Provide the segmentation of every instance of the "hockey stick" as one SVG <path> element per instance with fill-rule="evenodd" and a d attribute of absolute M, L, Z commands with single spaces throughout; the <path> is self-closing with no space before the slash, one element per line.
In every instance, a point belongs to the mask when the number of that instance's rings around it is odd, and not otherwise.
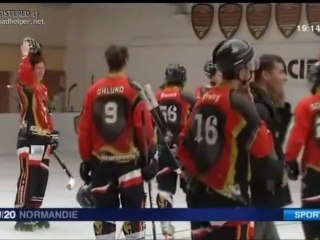
<path fill-rule="evenodd" d="M 71 85 L 68 90 L 67 99 L 67 109 L 66 107 L 67 111 L 70 111 L 70 101 L 71 93 L 74 89 L 75 88 L 77 87 L 77 83 L 75 83 Z"/>
<path fill-rule="evenodd" d="M 153 92 L 149 93 L 151 98 L 152 100 L 153 98 L 153 105 L 150 100 L 147 96 L 146 96 L 144 88 L 136 82 L 133 81 L 132 83 L 138 90 L 139 88 L 139 93 L 141 97 L 145 102 L 149 111 L 150 111 L 157 127 L 159 131 L 159 136 L 163 142 L 164 144 L 165 151 L 167 151 L 170 156 L 170 158 L 167 163 L 169 168 L 174 171 L 178 174 L 181 175 L 182 173 L 180 168 L 176 162 L 175 157 L 172 153 L 167 143 L 167 141 L 165 135 L 166 129 L 165 127 L 163 118 L 158 106 L 159 106 L 155 98 Z M 152 107 L 155 106 L 157 107 Z"/>
<path fill-rule="evenodd" d="M 142 128 L 142 134 L 144 150 L 145 164 L 148 164 L 149 160 L 148 148 L 147 137 L 147 131 L 146 127 L 145 114 L 143 110 L 141 114 Z M 151 182 L 149 179 L 148 184 L 148 191 L 150 208 L 152 209 L 153 208 L 152 193 L 152 189 Z M 156 228 L 155 223 L 156 222 L 152 221 L 152 227 L 153 235 L 153 239 L 156 240 Z"/>
<path fill-rule="evenodd" d="M 165 121 L 161 112 L 159 105 L 155 96 L 153 92 L 150 84 L 146 84 L 144 87 L 146 94 L 150 101 L 151 107 L 151 111 L 154 112 L 154 115 L 157 116 L 158 121 L 159 121 L 161 127 L 161 131 L 164 133 L 166 132 L 165 123 Z"/>
<path fill-rule="evenodd" d="M 95 84 L 94 83 L 94 75 L 92 73 L 91 80 L 91 85 Z"/>
<path fill-rule="evenodd" d="M 20 99 L 17 93 L 13 93 L 15 92 L 14 87 L 13 85 L 8 85 L 10 84 L 6 85 L 6 86 L 8 89 L 12 98 L 14 98 L 18 104 L 18 110 L 19 112 L 22 108 L 22 104 Z"/>
<path fill-rule="evenodd" d="M 72 190 L 75 184 L 75 180 L 73 176 L 70 171 L 65 164 L 61 159 L 58 154 L 54 151 L 52 153 L 58 162 L 59 164 L 65 172 L 69 178 L 68 185 L 67 183 L 67 188 L 68 190 Z"/>

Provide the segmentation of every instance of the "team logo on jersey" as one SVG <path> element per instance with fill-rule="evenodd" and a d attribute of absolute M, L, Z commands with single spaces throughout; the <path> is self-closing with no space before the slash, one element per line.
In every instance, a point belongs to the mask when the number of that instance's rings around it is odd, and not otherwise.
<path fill-rule="evenodd" d="M 213 22 L 214 12 L 214 7 L 210 4 L 204 4 L 200 3 L 202 4 L 196 4 L 192 6 L 191 12 L 191 16 L 192 26 L 194 31 L 196 35 L 200 40 L 204 38 L 207 35 L 211 28 Z"/>
<path fill-rule="evenodd" d="M 308 23 L 309 29 L 309 31 L 313 32 L 317 35 L 320 36 L 320 3 L 306 3 L 306 15 Z"/>
<path fill-rule="evenodd" d="M 275 16 L 277 25 L 279 30 L 285 38 L 289 38 L 296 30 L 301 18 L 302 3 L 277 3 L 276 5 L 275 12 Z"/>
<path fill-rule="evenodd" d="M 76 133 L 77 135 L 78 133 L 79 122 L 81 114 L 79 115 L 74 117 L 74 129 Z"/>
<path fill-rule="evenodd" d="M 234 3 L 226 3 L 219 6 L 218 15 L 218 20 L 220 29 L 225 38 L 228 39 L 232 38 L 238 30 L 241 23 L 242 16 L 243 12 L 242 7 L 240 4 Z"/>
<path fill-rule="evenodd" d="M 253 37 L 258 40 L 259 39 L 263 36 L 267 29 L 269 25 L 271 17 L 272 7 L 271 3 L 267 3 L 261 4 L 249 3 L 246 9 L 246 17 L 248 28 Z"/>

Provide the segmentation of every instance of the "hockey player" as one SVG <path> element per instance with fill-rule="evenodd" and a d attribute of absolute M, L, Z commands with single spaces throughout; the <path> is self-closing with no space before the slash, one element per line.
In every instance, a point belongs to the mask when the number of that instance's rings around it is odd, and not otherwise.
<path fill-rule="evenodd" d="M 198 99 L 202 97 L 210 88 L 218 84 L 221 80 L 221 73 L 217 68 L 216 64 L 213 63 L 212 60 L 208 60 L 204 66 L 204 72 L 207 77 L 210 81 L 211 82 L 207 85 L 201 86 L 195 89 L 195 97 Z"/>
<path fill-rule="evenodd" d="M 255 80 L 251 85 L 251 90 L 253 94 L 255 104 L 259 115 L 262 120 L 266 122 L 268 128 L 271 132 L 274 140 L 276 153 L 280 161 L 284 161 L 283 147 L 284 137 L 291 118 L 290 105 L 289 103 L 285 103 L 284 94 L 284 87 L 287 80 L 285 61 L 280 56 L 269 54 L 263 54 L 259 60 L 260 64 L 259 68 L 255 71 Z M 288 184 L 288 180 L 286 176 L 283 180 L 277 183 L 260 178 L 260 176 L 255 174 L 255 163 L 257 163 L 252 156 L 252 177 L 250 186 L 251 192 L 251 202 L 254 207 L 282 207 L 292 203 Z M 279 237 L 276 226 L 274 222 L 266 222 L 263 221 L 255 223 L 255 239 L 258 240 L 270 239 L 275 240 L 279 239 Z"/>
<path fill-rule="evenodd" d="M 248 83 L 252 78 L 255 65 L 253 60 L 254 51 L 251 45 L 245 41 L 234 39 L 230 39 L 218 45 L 213 52 L 213 59 L 222 73 L 223 79 L 219 85 L 209 90 L 196 104 L 185 127 L 182 131 L 178 151 L 178 156 L 190 180 L 187 196 L 187 203 L 189 208 L 232 207 L 248 206 L 249 200 L 248 192 L 249 170 L 249 153 L 259 158 L 261 176 L 271 180 L 281 181 L 283 173 L 283 166 L 274 155 L 274 151 L 272 135 L 258 115 L 251 99 L 236 91 L 240 86 L 248 88 Z M 209 240 L 225 239 L 232 240 L 247 239 L 248 229 L 248 222 L 220 222 L 192 222 L 191 226 L 194 239 Z"/>
<path fill-rule="evenodd" d="M 21 52 L 22 58 L 18 74 L 19 78 L 16 87 L 17 92 L 21 101 L 21 109 L 20 113 L 21 119 L 17 143 L 17 154 L 20 161 L 20 174 L 17 185 L 17 191 L 15 201 L 15 208 L 39 208 L 41 207 L 46 190 L 48 178 L 49 162 L 51 151 L 58 147 L 58 141 L 59 133 L 53 129 L 51 114 L 47 106 L 49 102 L 47 88 L 42 82 L 45 71 L 45 63 L 40 50 L 40 44 L 34 40 L 29 38 L 24 40 L 21 46 Z M 32 231 L 37 227 L 50 227 L 48 222 L 18 222 L 14 225 L 16 230 Z"/>
<path fill-rule="evenodd" d="M 145 196 L 143 183 L 153 178 L 157 172 L 156 142 L 151 115 L 143 101 L 140 101 L 138 93 L 129 80 L 126 71 L 127 62 L 129 57 L 127 47 L 112 45 L 106 49 L 105 57 L 110 71 L 106 77 L 95 82 L 88 90 L 85 96 L 82 113 L 79 122 L 78 135 L 80 156 L 82 161 L 80 168 L 80 175 L 86 185 L 91 185 L 91 191 L 96 208 L 120 208 L 120 201 L 123 208 L 143 208 Z M 114 221 L 94 222 L 94 232 L 97 239 L 115 239 L 116 225 Z M 144 222 L 125 222 L 123 231 L 127 239 L 144 239 Z M 142 156 L 147 156 L 151 159 L 149 163 L 143 162 L 145 158 Z"/>
<path fill-rule="evenodd" d="M 166 69 L 165 74 L 165 80 L 166 82 L 161 90 L 157 94 L 157 99 L 166 124 L 167 136 L 168 144 L 173 150 L 178 143 L 179 134 L 184 125 L 193 106 L 195 101 L 194 96 L 183 91 L 186 80 L 186 70 L 182 65 L 176 64 L 169 64 Z M 172 208 L 173 204 L 173 197 L 176 191 L 177 182 L 178 178 L 177 174 L 168 168 L 165 160 L 171 157 L 164 151 L 160 151 L 159 164 L 160 164 L 159 168 L 160 172 L 157 176 L 158 187 L 157 202 L 158 208 Z M 161 222 L 162 233 L 166 239 L 173 239 L 174 228 L 170 222 Z M 184 180 L 180 178 L 180 186 L 183 190 L 185 188 L 185 184 Z"/>
<path fill-rule="evenodd" d="M 306 97 L 299 101 L 295 109 L 293 123 L 289 128 L 287 143 L 285 149 L 285 159 L 287 168 L 287 172 L 289 179 L 294 181 L 297 180 L 300 174 L 300 170 L 298 162 L 298 157 L 303 147 L 304 148 L 301 160 L 302 192 L 302 208 L 312 208 L 316 209 L 320 207 L 320 191 L 319 187 L 320 175 L 319 165 L 320 147 L 320 88 L 320 64 L 319 62 L 310 68 L 308 76 L 308 80 L 313 84 L 312 91 L 312 95 Z M 303 229 L 305 235 L 305 239 L 312 240 L 320 239 L 320 222 L 302 222 Z"/>

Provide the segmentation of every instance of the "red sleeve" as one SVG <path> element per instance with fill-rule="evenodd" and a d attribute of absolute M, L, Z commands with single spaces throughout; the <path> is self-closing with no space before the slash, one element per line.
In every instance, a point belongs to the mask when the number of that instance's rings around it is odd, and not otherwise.
<path fill-rule="evenodd" d="M 92 152 L 92 145 L 91 132 L 92 124 L 91 126 L 92 118 L 92 102 L 90 94 L 90 90 L 86 93 L 85 98 L 83 103 L 83 107 L 79 121 L 78 141 L 78 145 L 81 158 L 84 161 L 90 161 Z"/>
<path fill-rule="evenodd" d="M 295 113 L 293 121 L 288 130 L 286 142 L 285 147 L 285 160 L 288 161 L 295 161 L 298 157 L 298 156 L 306 141 L 307 136 L 310 131 L 309 132 L 310 126 L 310 113 L 308 108 L 306 107 L 305 102 L 299 102 L 295 110 Z"/>
<path fill-rule="evenodd" d="M 271 133 L 264 122 L 262 121 L 261 120 L 261 124 L 257 131 L 252 145 L 251 146 L 251 154 L 257 158 L 262 158 L 274 152 L 274 146 L 273 137 Z"/>
<path fill-rule="evenodd" d="M 25 85 L 29 86 L 33 85 L 35 81 L 34 80 L 33 72 L 29 57 L 23 57 L 20 64 L 18 72 L 19 80 L 23 85 Z"/>
<path fill-rule="evenodd" d="M 194 94 L 196 99 L 199 99 L 201 96 L 201 87 L 197 87 L 195 90 Z"/>
<path fill-rule="evenodd" d="M 153 125 L 152 116 L 150 112 L 148 110 L 145 103 L 142 100 L 136 107 L 133 114 L 133 124 L 135 128 L 135 132 L 137 137 L 138 145 L 140 152 L 144 153 L 145 149 L 145 144 L 147 144 L 148 148 L 149 151 L 153 149 L 155 147 L 156 143 L 155 134 Z M 145 123 L 144 125 L 142 119 L 142 115 L 143 113 L 145 117 Z"/>

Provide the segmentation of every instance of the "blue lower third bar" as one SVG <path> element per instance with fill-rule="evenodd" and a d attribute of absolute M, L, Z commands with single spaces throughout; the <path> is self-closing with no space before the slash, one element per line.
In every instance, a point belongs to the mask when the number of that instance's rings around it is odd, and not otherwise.
<path fill-rule="evenodd" d="M 271 209 L 243 208 L 235 208 L 187 209 L 132 209 L 128 208 L 124 209 L 111 209 L 96 208 L 92 209 L 6 209 L 2 210 L 12 212 L 12 217 L 7 220 L 4 213 L 2 218 L 0 217 L 0 221 L 12 220 L 19 221 L 143 221 L 222 221 L 281 221 L 283 216 L 283 209 Z"/>
<path fill-rule="evenodd" d="M 320 209 L 284 209 L 283 216 L 283 220 L 288 221 L 319 221 L 320 219 Z"/>

